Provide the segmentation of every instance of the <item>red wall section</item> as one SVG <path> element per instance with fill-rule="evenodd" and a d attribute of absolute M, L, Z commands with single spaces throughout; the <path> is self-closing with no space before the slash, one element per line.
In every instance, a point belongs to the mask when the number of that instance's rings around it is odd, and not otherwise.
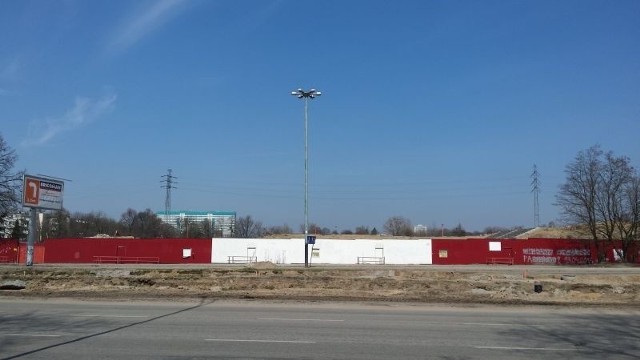
<path fill-rule="evenodd" d="M 558 239 L 530 239 L 519 242 L 521 246 L 517 255 L 522 264 L 531 264 L 552 265 L 559 264 L 576 265 L 593 263 L 597 263 L 597 251 L 592 241 L 586 240 Z M 606 258 L 608 262 L 614 262 L 613 249 L 609 249 L 606 253 Z"/>
<path fill-rule="evenodd" d="M 38 244 L 34 244 L 33 264 L 40 264 L 44 263 L 44 255 L 45 247 L 40 243 L 36 243 Z M 26 242 L 20 242 L 18 250 L 19 250 L 19 255 L 18 264 L 26 264 L 27 254 L 27 248 L 28 246 Z"/>
<path fill-rule="evenodd" d="M 92 238 L 90 239 L 48 239 L 43 243 L 46 249 L 44 259 L 46 263 L 93 263 L 96 256 L 115 256 L 127 258 L 140 257 L 149 257 L 158 258 L 159 263 L 177 264 L 182 263 L 211 263 L 212 239 L 130 239 L 108 238 Z M 191 257 L 183 259 L 183 249 L 191 249 Z"/>
<path fill-rule="evenodd" d="M 597 263 L 597 252 L 592 241 L 586 240 L 564 239 L 527 239 L 523 240 L 509 239 L 432 239 L 432 263 L 438 265 L 457 264 L 461 265 L 468 264 L 505 263 L 512 262 L 513 264 L 530 265 L 565 265 Z M 616 262 L 613 246 L 602 242 L 607 262 Z M 490 251 L 489 246 L 490 242 L 499 242 L 501 251 Z"/>
<path fill-rule="evenodd" d="M 485 263 L 489 254 L 488 247 L 488 243 L 486 239 L 432 239 L 432 263 L 438 265 L 478 264 Z"/>
<path fill-rule="evenodd" d="M 12 239 L 0 239 L 0 263 L 18 263 L 19 248 L 19 244 L 18 240 Z"/>

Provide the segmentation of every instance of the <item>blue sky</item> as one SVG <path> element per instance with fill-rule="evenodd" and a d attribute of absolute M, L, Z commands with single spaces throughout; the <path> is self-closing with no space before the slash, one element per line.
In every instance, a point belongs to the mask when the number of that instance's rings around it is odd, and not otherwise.
<path fill-rule="evenodd" d="M 320 89 L 324 94 L 309 104 L 309 221 L 338 231 L 362 225 L 380 229 L 389 216 L 403 216 L 420 225 L 453 227 L 460 223 L 468 230 L 481 230 L 487 226 L 532 226 L 533 220 L 532 169 L 536 163 L 540 173 L 540 216 L 543 223 L 558 220 L 558 209 L 552 205 L 566 165 L 579 151 L 596 144 L 619 155 L 629 156 L 637 167 L 640 156 L 640 1 L 320 1 L 12 1 L 0 1 L 0 133 L 19 155 L 18 169 L 66 178 L 64 206 L 73 212 L 101 211 L 116 219 L 128 208 L 163 210 L 165 197 L 160 180 L 170 167 L 179 182 L 172 194 L 172 209 L 236 211 L 240 216 L 249 215 L 269 226 L 287 224 L 297 230 L 304 220 L 304 103 L 288 94 L 299 87 Z"/>

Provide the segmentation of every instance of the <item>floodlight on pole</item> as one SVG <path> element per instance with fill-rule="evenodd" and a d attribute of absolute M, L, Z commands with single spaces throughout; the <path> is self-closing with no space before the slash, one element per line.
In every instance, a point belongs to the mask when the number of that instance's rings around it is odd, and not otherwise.
<path fill-rule="evenodd" d="M 308 216 L 308 100 L 313 99 L 323 94 L 315 89 L 310 89 L 308 92 L 300 88 L 291 92 L 291 95 L 295 96 L 300 99 L 304 99 L 305 103 L 304 108 L 304 222 L 305 244 L 305 267 L 309 267 L 308 254 L 308 235 L 309 231 Z"/>

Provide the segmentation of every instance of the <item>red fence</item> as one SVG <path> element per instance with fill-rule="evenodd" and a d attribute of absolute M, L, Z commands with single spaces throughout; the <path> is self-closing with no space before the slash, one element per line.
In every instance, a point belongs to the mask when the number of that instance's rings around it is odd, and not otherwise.
<path fill-rule="evenodd" d="M 173 264 L 190 263 L 207 264 L 212 262 L 212 239 L 160 239 L 86 238 L 84 239 L 47 239 L 44 243 L 36 244 L 34 258 L 35 263 L 158 263 Z M 549 265 L 584 264 L 597 263 L 598 255 L 592 241 L 567 239 L 483 239 L 432 239 L 432 264 L 439 265 L 494 264 Z M 12 263 L 25 261 L 26 244 L 11 240 L 0 240 L 0 262 L 5 261 Z M 613 262 L 618 260 L 612 245 L 602 241 L 606 262 Z M 636 254 L 636 261 L 640 262 L 640 251 L 637 247 L 631 250 Z"/>
<path fill-rule="evenodd" d="M 108 238 L 93 238 L 89 239 L 49 239 L 45 240 L 44 263 L 82 263 L 103 262 L 126 263 L 168 263 L 172 264 L 191 263 L 211 263 L 211 239 L 130 239 Z"/>
<path fill-rule="evenodd" d="M 454 265 L 475 264 L 513 264 L 536 265 L 575 265 L 597 263 L 598 254 L 593 241 L 569 239 L 527 239 L 523 240 L 509 239 L 486 239 L 433 239 L 432 244 L 432 259 L 433 264 L 443 265 L 448 264 Z M 605 242 L 601 242 L 606 262 L 614 262 L 619 259 L 612 245 Z M 636 255 L 636 261 L 640 260 L 640 255 L 637 248 L 633 248 Z"/>
<path fill-rule="evenodd" d="M 0 239 L 0 264 L 5 263 L 17 263 L 18 261 L 19 249 L 19 245 L 18 240 L 12 239 Z"/>
<path fill-rule="evenodd" d="M 44 263 L 44 256 L 45 248 L 42 243 L 38 243 L 34 245 L 33 263 L 37 264 L 40 263 Z M 19 254 L 18 263 L 22 264 L 26 264 L 27 254 L 27 242 L 20 242 L 18 250 Z"/>

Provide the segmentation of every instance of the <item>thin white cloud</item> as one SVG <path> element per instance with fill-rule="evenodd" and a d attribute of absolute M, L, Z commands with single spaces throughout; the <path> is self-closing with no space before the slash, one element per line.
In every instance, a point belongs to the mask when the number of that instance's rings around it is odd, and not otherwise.
<path fill-rule="evenodd" d="M 18 74 L 22 66 L 22 65 L 20 61 L 17 57 L 4 64 L 3 65 L 1 70 L 0 68 L 0 78 L 7 79 L 14 79 Z"/>
<path fill-rule="evenodd" d="M 5 64 L 0 64 L 0 81 L 3 83 L 0 83 L 0 96 L 8 96 L 13 94 L 14 92 L 3 86 L 7 85 L 4 83 L 9 83 L 13 82 L 18 79 L 22 64 L 18 57 L 16 57 L 11 60 L 4 63 Z"/>
<path fill-rule="evenodd" d="M 118 31 L 113 35 L 108 45 L 108 50 L 111 54 L 118 52 L 123 51 L 132 46 L 179 14 L 180 6 L 186 2 L 185 0 L 160 0 L 147 7 L 141 9 L 118 27 Z"/>
<path fill-rule="evenodd" d="M 75 105 L 62 116 L 55 118 L 49 118 L 42 120 L 36 120 L 31 122 L 28 137 L 22 143 L 23 146 L 43 146 L 56 137 L 62 134 L 73 130 L 92 122 L 97 119 L 113 107 L 117 97 L 116 95 L 109 95 L 97 100 L 93 100 L 81 97 L 77 97 L 75 101 Z"/>

